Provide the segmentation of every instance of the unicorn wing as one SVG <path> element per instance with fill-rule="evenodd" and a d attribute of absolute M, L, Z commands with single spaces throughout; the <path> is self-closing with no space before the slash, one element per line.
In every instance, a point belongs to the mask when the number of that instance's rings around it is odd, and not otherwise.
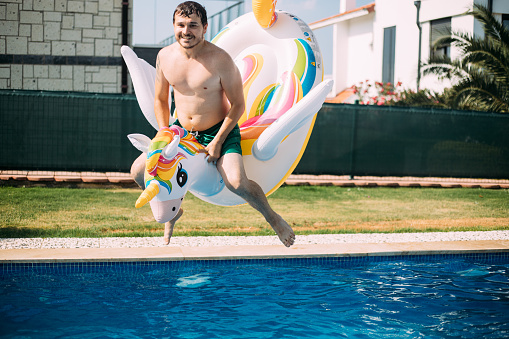
<path fill-rule="evenodd" d="M 299 128 L 304 123 L 318 112 L 322 105 L 327 95 L 331 90 L 333 84 L 333 80 L 328 80 L 321 83 L 314 88 L 296 104 L 290 108 L 287 112 L 271 124 L 259 137 L 253 145 L 252 151 L 254 156 L 259 160 L 266 161 L 270 159 L 277 153 L 279 145 L 287 136 Z"/>
<path fill-rule="evenodd" d="M 147 121 L 157 130 L 159 129 L 154 110 L 155 87 L 156 69 L 143 59 L 138 58 L 135 52 L 127 46 L 121 46 L 121 53 L 129 70 L 139 105 Z M 170 117 L 170 120 L 174 119 Z M 172 122 L 174 121 L 170 121 L 170 125 Z"/>

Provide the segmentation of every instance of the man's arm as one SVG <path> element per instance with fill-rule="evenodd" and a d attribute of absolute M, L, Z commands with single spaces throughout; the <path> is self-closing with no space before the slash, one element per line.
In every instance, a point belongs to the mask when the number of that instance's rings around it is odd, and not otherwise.
<path fill-rule="evenodd" d="M 170 86 L 164 75 L 160 66 L 160 56 L 161 52 L 159 52 L 157 57 L 156 66 L 155 94 L 154 109 L 156 118 L 159 128 L 168 127 L 169 125 L 170 110 L 169 101 L 170 96 L 169 91 Z"/>
<path fill-rule="evenodd" d="M 211 143 L 210 142 L 206 149 L 209 154 L 208 162 L 217 161 L 220 156 L 222 145 L 227 136 L 234 128 L 244 112 L 245 108 L 244 94 L 243 92 L 242 79 L 239 70 L 229 55 L 225 51 L 222 59 L 220 70 L 220 77 L 223 90 L 231 106 L 218 133 Z"/>

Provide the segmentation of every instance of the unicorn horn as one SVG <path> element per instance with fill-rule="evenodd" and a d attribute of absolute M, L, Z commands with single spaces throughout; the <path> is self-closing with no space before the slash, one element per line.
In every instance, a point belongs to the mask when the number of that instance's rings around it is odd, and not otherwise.
<path fill-rule="evenodd" d="M 139 208 L 143 206 L 153 199 L 159 192 L 159 187 L 157 183 L 153 182 L 151 182 L 147 188 L 142 192 L 140 196 L 137 200 L 134 207 Z"/>

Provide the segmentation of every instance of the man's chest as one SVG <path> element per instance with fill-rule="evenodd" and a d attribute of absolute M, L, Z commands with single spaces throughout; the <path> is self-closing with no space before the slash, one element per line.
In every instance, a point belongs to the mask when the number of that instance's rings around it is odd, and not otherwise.
<path fill-rule="evenodd" d="M 175 64 L 168 68 L 169 69 L 163 73 L 170 84 L 175 89 L 184 94 L 193 94 L 189 92 L 198 93 L 204 91 L 217 90 L 221 89 L 220 77 L 211 69 L 206 67 L 200 63 L 196 62 L 191 62 L 183 64 Z"/>

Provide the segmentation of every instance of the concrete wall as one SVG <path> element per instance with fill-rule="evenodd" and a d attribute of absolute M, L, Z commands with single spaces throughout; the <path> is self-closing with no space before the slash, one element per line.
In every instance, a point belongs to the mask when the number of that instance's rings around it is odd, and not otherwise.
<path fill-rule="evenodd" d="M 3 0 L 0 4 L 0 89 L 11 89 L 116 93 L 121 93 L 121 60 L 120 49 L 122 42 L 122 0 Z M 128 27 L 132 27 L 130 13 Z M 130 33 L 127 41 L 131 41 Z"/>

